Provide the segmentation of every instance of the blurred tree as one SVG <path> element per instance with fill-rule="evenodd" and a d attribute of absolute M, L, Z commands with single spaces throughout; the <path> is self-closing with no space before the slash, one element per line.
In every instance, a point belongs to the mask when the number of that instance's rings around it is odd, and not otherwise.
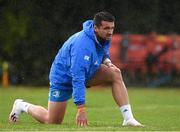
<path fill-rule="evenodd" d="M 52 1 L 46 0 L 0 0 L 0 63 L 3 61 L 7 61 L 10 63 L 11 75 L 13 83 L 29 84 L 34 85 L 36 84 L 41 85 L 48 84 L 48 75 L 50 67 L 54 57 L 65 40 L 72 34 L 82 29 L 82 23 L 88 19 L 92 19 L 94 14 L 99 11 L 105 10 L 110 12 L 116 16 L 116 26 L 115 33 L 123 33 L 127 31 L 131 33 L 146 33 L 152 31 L 156 31 L 159 33 L 164 33 L 173 32 L 180 33 L 180 26 L 179 22 L 180 18 L 180 7 L 178 6 L 180 2 L 177 0 L 172 1 L 168 0 L 159 0 L 147 1 L 141 0 L 135 1 L 125 0 L 127 1 L 117 0 L 84 0 L 80 2 L 72 0 L 56 0 Z"/>

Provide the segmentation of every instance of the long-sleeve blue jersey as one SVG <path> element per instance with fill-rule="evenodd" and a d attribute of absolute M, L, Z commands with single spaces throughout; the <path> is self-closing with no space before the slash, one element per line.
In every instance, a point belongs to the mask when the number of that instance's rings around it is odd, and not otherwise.
<path fill-rule="evenodd" d="M 85 103 L 86 83 L 91 79 L 98 69 L 105 58 L 109 58 L 109 51 L 108 53 L 109 45 L 110 41 L 106 41 L 102 44 L 99 43 L 96 37 L 93 26 L 93 20 L 89 20 L 83 23 L 83 30 L 71 36 L 63 45 L 56 56 L 54 61 L 52 64 L 49 77 L 50 81 L 50 84 L 54 84 L 57 88 L 65 90 L 68 89 L 73 89 L 73 94 L 74 103 L 77 105 L 83 104 Z"/>

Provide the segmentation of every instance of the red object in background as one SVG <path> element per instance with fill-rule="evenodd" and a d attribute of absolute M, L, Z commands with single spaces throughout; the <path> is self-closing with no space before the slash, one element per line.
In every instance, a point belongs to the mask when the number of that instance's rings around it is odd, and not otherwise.
<path fill-rule="evenodd" d="M 130 34 L 129 37 L 129 43 L 132 44 L 137 45 L 135 44 L 139 45 L 143 45 L 145 40 L 145 36 L 144 35 L 136 34 Z"/>
<path fill-rule="evenodd" d="M 176 49 L 178 50 L 171 50 L 164 54 L 160 57 L 160 64 L 161 64 L 163 69 L 168 72 L 170 72 L 174 70 L 180 71 L 180 49 Z"/>
<path fill-rule="evenodd" d="M 128 70 L 134 72 L 134 70 L 139 69 L 143 71 L 144 72 L 146 72 L 145 58 L 146 58 L 148 52 L 151 51 L 154 53 L 158 53 L 165 45 L 171 50 L 163 54 L 160 58 L 160 62 L 162 67 L 169 72 L 174 66 L 176 69 L 176 70 L 180 71 L 180 49 L 172 50 L 173 46 L 173 40 L 171 36 L 165 35 L 157 35 L 155 39 L 155 41 L 150 41 L 145 39 L 147 38 L 143 35 L 134 35 L 130 34 L 128 35 L 129 41 L 129 43 L 127 53 L 127 59 L 125 63 L 122 63 L 120 59 L 120 53 L 121 47 L 122 35 L 120 34 L 116 34 L 112 36 L 111 46 L 109 50 L 109 51 L 112 62 L 117 66 L 122 69 Z M 177 36 L 177 41 L 179 48 L 180 46 L 180 36 Z"/>
<path fill-rule="evenodd" d="M 146 49 L 145 42 L 144 44 L 145 39 L 144 35 L 129 35 L 129 46 L 127 54 L 127 63 L 125 68 L 129 71 L 134 72 L 138 70 L 139 72 L 144 73 L 146 69 L 145 64 L 145 59 L 147 55 L 147 51 Z"/>
<path fill-rule="evenodd" d="M 116 34 L 114 35 L 113 36 L 111 41 L 111 45 L 109 51 L 111 59 L 111 60 L 113 63 L 114 64 L 119 67 L 120 67 L 121 64 L 120 59 L 120 43 L 122 39 L 122 36 L 120 34 Z"/>

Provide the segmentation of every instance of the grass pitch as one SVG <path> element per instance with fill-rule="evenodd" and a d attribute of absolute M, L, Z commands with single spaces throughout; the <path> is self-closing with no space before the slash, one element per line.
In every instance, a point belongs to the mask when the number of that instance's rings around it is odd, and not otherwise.
<path fill-rule="evenodd" d="M 118 108 L 115 103 L 112 97 L 110 88 L 100 88 L 100 90 L 93 88 L 87 89 L 87 99 L 86 103 L 88 115 L 89 125 L 88 127 L 78 128 L 75 123 L 76 108 L 71 99 L 68 103 L 67 111 L 62 125 L 47 125 L 41 124 L 36 121 L 26 114 L 22 114 L 20 122 L 16 124 L 8 124 L 8 115 L 11 110 L 13 102 L 17 98 L 21 98 L 29 102 L 47 107 L 48 88 L 46 87 L 43 88 L 15 87 L 4 88 L 0 87 L 0 131 L 28 131 L 26 130 L 35 131 L 73 131 L 71 130 L 80 131 L 142 131 L 180 131 L 180 124 L 179 126 L 180 118 L 179 114 L 180 112 L 180 89 L 176 89 L 170 88 L 163 89 L 137 88 L 130 88 L 128 89 L 130 100 L 132 106 L 133 112 L 136 118 L 146 126 L 143 128 L 125 127 L 121 126 L 123 120 Z"/>

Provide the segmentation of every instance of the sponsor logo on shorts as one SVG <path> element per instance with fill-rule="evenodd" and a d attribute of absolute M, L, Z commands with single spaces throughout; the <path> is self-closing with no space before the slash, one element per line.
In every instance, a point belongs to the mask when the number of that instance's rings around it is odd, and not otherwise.
<path fill-rule="evenodd" d="M 60 97 L 60 92 L 58 91 L 53 91 L 52 94 L 53 97 L 58 98 Z"/>

